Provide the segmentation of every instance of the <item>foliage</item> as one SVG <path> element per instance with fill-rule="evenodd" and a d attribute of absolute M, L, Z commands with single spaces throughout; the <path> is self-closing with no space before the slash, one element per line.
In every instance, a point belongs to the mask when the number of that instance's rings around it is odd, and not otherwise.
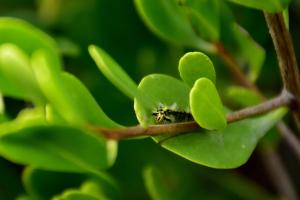
<path fill-rule="evenodd" d="M 205 168 L 193 165 L 185 160 L 212 168 L 221 169 L 230 169 L 239 167 L 247 162 L 258 144 L 269 130 L 285 116 L 287 109 L 281 108 L 262 115 L 228 124 L 226 118 L 232 104 L 244 107 L 261 103 L 261 97 L 251 90 L 228 83 L 219 66 L 219 61 L 215 59 L 224 50 L 230 52 L 250 80 L 254 82 L 259 79 L 266 56 L 266 51 L 234 20 L 229 2 L 216 0 L 135 0 L 134 5 L 145 25 L 162 40 L 176 46 L 168 46 L 151 35 L 143 29 L 145 38 L 150 37 L 143 48 L 139 48 L 139 38 L 131 37 L 130 26 L 122 33 L 126 41 L 130 41 L 115 58 L 123 63 L 133 58 L 130 48 L 140 49 L 136 54 L 153 65 L 166 63 L 174 68 L 175 63 L 168 60 L 177 60 L 179 75 L 156 73 L 160 69 L 152 70 L 153 74 L 145 75 L 137 85 L 135 81 L 135 68 L 124 68 L 113 59 L 104 49 L 115 53 L 122 44 L 112 44 L 114 33 L 107 33 L 107 40 L 105 36 L 105 26 L 101 25 L 101 36 L 94 36 L 91 42 L 86 34 L 84 44 L 76 44 L 67 39 L 57 39 L 53 33 L 49 35 L 40 29 L 51 30 L 51 26 L 68 30 L 65 34 L 69 37 L 76 35 L 78 40 L 82 40 L 82 32 L 71 25 L 64 16 L 72 15 L 72 10 L 80 12 L 85 9 L 82 5 L 88 5 L 87 11 L 95 6 L 105 8 L 106 1 L 81 1 L 73 7 L 62 0 L 57 0 L 55 5 L 66 11 L 61 13 L 48 27 L 38 28 L 25 20 L 9 17 L 0 17 L 0 155 L 6 159 L 0 160 L 0 171 L 8 171 L 6 180 L 12 180 L 7 189 L 1 198 L 70 200 L 85 199 L 118 199 L 125 193 L 131 198 L 144 198 L 145 196 L 129 196 L 129 190 L 118 188 L 118 172 L 113 171 L 120 165 L 130 165 L 141 174 L 143 170 L 144 188 L 152 199 L 173 199 L 172 189 L 177 188 L 182 194 L 179 199 L 185 199 L 187 194 L 199 196 L 192 186 L 196 181 L 192 174 L 197 171 L 216 184 Z M 137 160 L 129 161 L 130 154 L 122 155 L 123 151 L 128 152 L 120 141 L 121 150 L 117 153 L 118 142 L 104 136 L 99 128 L 114 130 L 125 129 L 136 120 L 126 112 L 131 109 L 128 102 L 111 87 L 101 75 L 97 76 L 93 60 L 100 71 L 115 87 L 132 100 L 137 121 L 144 128 L 159 124 L 153 113 L 162 110 L 171 110 L 173 114 L 164 114 L 163 125 L 168 125 L 175 118 L 188 118 L 184 115 L 191 115 L 194 121 L 200 126 L 201 130 L 169 136 L 166 132 L 152 138 L 157 144 L 150 147 L 154 149 L 160 146 L 180 156 L 180 159 L 162 150 L 155 150 L 157 154 L 151 155 L 149 149 L 133 151 L 144 155 L 132 157 Z M 281 12 L 287 8 L 290 0 L 270 0 L 266 1 L 246 0 L 229 0 L 230 2 L 267 12 Z M 233 174 L 227 174 L 232 184 L 250 186 L 239 198 L 243 199 L 260 198 L 274 199 L 268 193 Z M 231 198 L 236 195 L 234 189 L 221 182 L 221 196 L 203 191 L 203 198 Z M 178 175 L 187 170 L 186 177 L 172 180 L 158 166 L 178 164 L 173 170 Z M 16 99 L 32 105 L 12 113 L 5 103 L 11 99 Z M 6 165 L 23 165 L 23 188 L 16 178 L 16 174 L 8 170 Z M 83 46 L 85 54 L 87 45 L 91 58 L 79 60 L 76 55 L 81 53 L 78 46 Z M 179 49 L 175 59 L 164 50 L 173 48 Z M 107 20 L 113 24 L 120 23 L 121 19 L 115 16 Z M 76 66 L 83 63 L 91 68 L 70 68 L 70 63 Z M 231 100 L 231 104 L 226 105 L 223 89 L 227 90 L 227 98 Z M 181 179 L 188 184 L 187 188 L 176 185 Z M 125 166 L 122 172 L 130 176 L 129 170 Z M 141 167 L 138 160 L 147 160 Z M 117 176 L 116 181 L 107 171 Z M 201 186 L 205 187 L 205 181 L 200 181 Z M 6 181 L 0 178 L 0 186 Z M 41 5 L 46 4 L 49 0 L 43 0 Z M 143 140 L 126 141 L 139 143 Z M 80 79 L 73 75 L 70 71 L 78 75 Z M 84 79 L 84 70 L 88 75 Z M 103 48 L 98 47 L 99 42 Z"/>

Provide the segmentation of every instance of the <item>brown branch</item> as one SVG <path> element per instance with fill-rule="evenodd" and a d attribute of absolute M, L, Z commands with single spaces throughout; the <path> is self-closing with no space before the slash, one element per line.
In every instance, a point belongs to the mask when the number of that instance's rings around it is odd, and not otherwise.
<path fill-rule="evenodd" d="M 163 134 L 173 135 L 177 134 L 181 134 L 194 131 L 201 129 L 201 128 L 195 121 L 192 122 L 178 123 L 158 125 L 154 125 L 147 127 L 149 128 L 144 128 L 138 125 L 131 127 L 114 129 L 112 128 L 104 128 L 94 127 L 90 126 L 89 128 L 93 131 L 103 135 L 107 138 L 112 139 L 118 140 L 135 137 L 146 136 L 155 136 Z M 266 113 L 275 109 L 284 106 L 288 106 L 292 100 L 286 95 L 283 94 L 279 96 L 264 102 L 255 106 L 250 107 L 237 111 L 230 113 L 226 116 L 227 122 L 230 123 L 234 122 L 251 117 Z"/>
<path fill-rule="evenodd" d="M 284 124 L 283 122 L 279 122 L 277 125 L 277 127 L 282 136 L 285 138 L 285 141 L 294 152 L 296 155 L 299 161 L 300 161 L 300 143 L 298 139 L 289 127 Z"/>
<path fill-rule="evenodd" d="M 295 98 L 295 103 L 293 108 L 294 118 L 297 126 L 300 131 L 300 83 L 298 66 L 290 34 L 285 25 L 282 13 L 271 14 L 269 13 L 265 13 L 265 17 L 276 51 L 282 78 L 285 89 L 292 94 Z"/>
<path fill-rule="evenodd" d="M 268 153 L 261 152 L 261 154 L 264 158 L 263 160 L 268 169 L 274 173 L 270 173 L 270 177 L 277 183 L 283 182 L 287 184 L 284 187 L 280 184 L 275 184 L 280 194 L 293 200 L 295 196 L 292 194 L 295 194 L 293 186 L 284 166 L 278 156 L 273 149 L 269 149 Z M 223 46 L 219 44 L 218 53 L 220 57 L 224 60 L 232 74 L 240 84 L 256 92 L 260 96 L 265 99 L 264 95 L 259 91 L 254 83 L 249 81 L 248 79 L 242 71 L 239 65 L 231 54 L 225 50 Z M 300 148 L 299 142 L 293 133 L 292 136 L 288 135 L 282 127 L 282 126 L 287 127 L 283 122 L 279 122 L 277 128 L 282 137 L 287 141 L 290 146 L 294 146 L 292 149 L 298 154 L 297 148 Z M 273 174 L 279 174 L 279 177 L 277 177 Z M 282 91 L 288 95 L 288 93 L 284 90 Z"/>
<path fill-rule="evenodd" d="M 281 159 L 271 146 L 267 144 L 265 144 L 259 149 L 262 156 L 262 161 L 265 166 L 267 172 L 272 180 L 273 185 L 278 189 L 279 194 L 281 194 L 283 199 L 292 200 L 296 200 L 298 199 L 296 190 L 297 191 L 291 182 L 286 171 L 285 167 L 282 163 Z"/>
<path fill-rule="evenodd" d="M 260 91 L 259 91 L 254 83 L 249 81 L 245 75 L 241 70 L 241 68 L 234 58 L 224 47 L 221 43 L 217 43 L 219 44 L 215 44 L 218 50 L 219 55 L 224 61 L 227 65 L 233 76 L 240 84 L 241 85 L 250 89 L 256 92 L 262 99 L 266 99 L 265 98 Z M 300 143 L 298 139 L 295 135 L 292 130 L 289 129 L 285 123 L 281 121 L 276 126 L 278 131 L 282 137 L 296 154 L 299 159 L 300 157 Z M 286 95 L 291 96 L 291 94 L 284 89 L 283 91 Z"/>

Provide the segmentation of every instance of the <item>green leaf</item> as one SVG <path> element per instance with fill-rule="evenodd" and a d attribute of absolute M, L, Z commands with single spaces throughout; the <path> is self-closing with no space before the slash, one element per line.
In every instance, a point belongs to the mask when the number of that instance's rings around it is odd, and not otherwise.
<path fill-rule="evenodd" d="M 149 28 L 160 37 L 169 42 L 179 45 L 194 47 L 199 48 L 206 51 L 213 51 L 215 50 L 212 45 L 197 37 L 184 10 L 179 6 L 177 0 L 163 0 L 165 1 L 157 0 L 135 0 L 135 4 L 138 11 L 141 17 Z"/>
<path fill-rule="evenodd" d="M 103 190 L 95 181 L 89 180 L 85 182 L 84 182 L 81 187 L 80 189 L 81 191 L 94 197 L 99 199 L 108 200 L 112 198 L 108 198 Z"/>
<path fill-rule="evenodd" d="M 92 45 L 90 46 L 89 47 L 89 52 L 91 56 L 94 60 L 97 66 L 101 72 L 105 75 L 107 79 L 111 81 L 116 87 L 130 98 L 133 99 L 137 94 L 137 86 L 135 82 L 131 79 L 118 63 L 111 58 L 107 53 L 97 46 Z"/>
<path fill-rule="evenodd" d="M 184 82 L 185 81 L 191 88 L 193 86 L 196 80 L 202 77 L 205 77 L 209 79 L 214 83 L 215 83 L 216 79 L 216 75 L 214 67 L 209 57 L 204 54 L 200 52 L 188 52 L 190 53 L 186 53 L 183 57 L 182 56 L 179 62 L 179 70 L 180 76 Z"/>
<path fill-rule="evenodd" d="M 102 200 L 104 199 L 97 198 L 93 196 L 77 190 L 67 190 L 67 191 L 62 194 L 62 195 L 54 197 L 54 198 L 51 199 L 53 200 Z"/>
<path fill-rule="evenodd" d="M 99 170 L 104 169 L 108 167 L 105 142 L 102 138 L 86 133 L 81 130 L 64 126 L 36 126 L 34 127 L 27 128 L 8 134 L 2 135 L 0 139 L 0 153 L 7 159 L 20 164 L 37 166 L 42 169 L 69 172 L 82 172 L 99 173 Z"/>
<path fill-rule="evenodd" d="M 222 3 L 221 14 L 221 40 L 224 47 L 227 52 L 230 52 L 237 62 L 243 69 L 246 74 L 250 80 L 254 82 L 259 77 L 262 67 L 264 63 L 266 54 L 264 49 L 260 45 L 256 43 L 250 35 L 242 27 L 235 23 L 235 20 L 231 11 L 225 3 Z"/>
<path fill-rule="evenodd" d="M 149 108 L 151 108 L 155 106 L 155 102 L 151 97 L 151 96 L 146 93 L 141 93 L 143 92 L 139 91 L 136 84 L 119 65 L 119 64 L 114 61 L 107 53 L 97 46 L 91 45 L 89 49 L 90 54 L 96 63 L 98 67 L 101 71 L 116 87 L 130 98 L 133 99 L 138 99 L 143 105 L 143 109 L 144 107 Z M 147 124 L 141 123 L 142 126 L 146 128 Z M 140 112 L 144 112 L 146 111 L 142 111 Z"/>
<path fill-rule="evenodd" d="M 79 190 L 97 197 L 97 192 L 99 192 L 99 196 L 108 196 L 112 199 L 118 199 L 119 191 L 115 184 L 114 180 L 104 172 L 108 179 L 104 179 L 98 176 L 96 177 L 92 175 L 88 174 L 76 173 L 68 173 L 48 171 L 43 170 L 31 167 L 27 167 L 23 174 L 23 182 L 26 190 L 28 194 L 39 199 L 51 199 L 52 196 L 62 193 L 65 190 L 69 188 L 81 188 Z"/>
<path fill-rule="evenodd" d="M 203 0 L 186 0 L 184 3 L 190 16 L 191 16 L 194 27 L 194 29 L 198 31 L 202 37 L 209 40 L 210 41 L 215 42 L 219 40 L 220 35 L 219 31 L 220 27 L 219 21 L 219 14 L 220 4 L 219 0 L 209 0 L 211 1 Z"/>
<path fill-rule="evenodd" d="M 17 98 L 24 99 L 32 101 L 37 104 L 43 102 L 45 99 L 38 86 L 30 65 L 29 57 L 19 48 L 13 44 L 4 44 L 0 46 L 0 90 L 5 96 L 9 96 Z"/>
<path fill-rule="evenodd" d="M 5 106 L 3 98 L 3 96 L 0 92 L 0 114 L 4 114 L 5 110 Z"/>
<path fill-rule="evenodd" d="M 82 182 L 88 177 L 84 174 L 74 173 L 56 172 L 43 170 L 32 167 L 26 167 L 23 173 L 22 179 L 26 192 L 31 196 L 35 197 L 39 199 L 49 199 L 56 194 L 62 193 L 65 189 L 73 187 L 79 187 Z"/>
<path fill-rule="evenodd" d="M 134 107 L 135 109 L 136 115 L 140 123 L 148 124 L 155 124 L 155 119 L 153 115 L 152 116 L 153 112 L 157 110 L 161 105 L 166 106 L 173 106 L 175 105 L 178 111 L 184 111 L 189 112 L 189 104 L 188 100 L 189 96 L 189 87 L 181 81 L 169 76 L 160 74 L 153 74 L 147 76 L 143 78 L 138 87 L 141 92 L 147 93 L 151 98 L 155 100 L 155 106 L 151 108 L 145 108 L 141 102 L 137 99 L 135 99 L 135 103 Z"/>
<path fill-rule="evenodd" d="M 51 58 L 47 52 L 43 51 L 39 51 L 34 54 L 32 62 L 33 67 L 36 78 L 41 89 L 48 100 L 52 106 L 65 120 L 74 125 L 74 124 L 79 126 L 86 125 L 97 125 L 105 127 L 121 127 L 117 123 L 111 120 L 103 111 L 92 96 L 85 86 L 75 77 L 67 73 L 55 72 L 52 67 L 54 63 L 52 62 Z"/>
<path fill-rule="evenodd" d="M 239 106 L 244 107 L 256 105 L 262 101 L 262 98 L 255 92 L 249 89 L 242 87 L 234 86 L 230 86 L 232 87 L 229 87 L 226 93 L 227 93 L 227 97 L 228 97 L 231 103 L 236 104 Z"/>
<path fill-rule="evenodd" d="M 176 137 L 170 138 L 160 142 L 163 147 L 193 162 L 213 168 L 219 168 L 226 169 L 239 167 L 247 161 L 261 138 L 265 135 L 267 131 L 277 123 L 284 115 L 286 113 L 286 109 L 279 109 L 268 114 L 258 117 L 229 124 L 226 129 L 215 131 L 203 131 L 180 135 Z"/>
<path fill-rule="evenodd" d="M 172 194 L 170 190 L 166 187 L 167 185 L 164 181 L 162 175 L 158 169 L 152 166 L 148 166 L 148 167 L 144 169 L 143 174 L 144 179 L 144 183 L 149 194 L 152 200 L 170 200 L 174 199 Z"/>
<path fill-rule="evenodd" d="M 261 10 L 268 12 L 273 13 L 279 12 L 285 9 L 289 5 L 290 1 L 291 0 L 262 0 L 264 1 L 256 0 L 228 0 L 234 3 L 249 7 Z"/>
<path fill-rule="evenodd" d="M 287 29 L 289 29 L 289 8 L 287 7 L 283 12 L 283 16 L 285 25 L 286 25 Z"/>
<path fill-rule="evenodd" d="M 132 99 L 137 98 L 144 102 L 145 106 L 152 106 L 152 104 L 151 100 L 146 98 L 146 94 L 142 94 L 138 91 L 137 86 L 137 85 L 127 74 L 118 63 L 111 58 L 107 53 L 97 46 L 92 45 L 90 46 L 89 47 L 89 52 L 101 72 L 105 75 L 107 79 L 111 81 L 116 87 L 130 98 Z"/>
<path fill-rule="evenodd" d="M 7 43 L 12 43 L 16 45 L 24 51 L 29 55 L 30 55 L 34 52 L 39 49 L 47 50 L 51 59 L 58 65 L 52 66 L 57 71 L 61 70 L 61 65 L 59 57 L 59 51 L 57 46 L 55 42 L 51 37 L 46 34 L 25 21 L 18 19 L 6 17 L 2 17 L 0 20 L 0 44 Z"/>
<path fill-rule="evenodd" d="M 199 78 L 195 83 L 190 93 L 190 100 L 191 112 L 196 122 L 203 128 L 210 130 L 215 130 L 224 129 L 227 124 L 224 109 L 221 100 L 213 82 L 206 78 Z"/>
<path fill-rule="evenodd" d="M 286 109 L 280 109 L 265 115 L 261 116 L 233 123 L 229 124 L 225 129 L 216 131 L 208 131 L 202 130 L 197 132 L 173 136 L 166 135 L 155 137 L 155 140 L 165 148 L 193 162 L 213 168 L 235 168 L 245 163 L 251 155 L 260 139 L 265 135 L 267 131 L 283 117 L 286 112 Z M 159 103 L 170 105 L 177 103 L 179 109 L 183 110 L 189 107 L 189 87 L 176 79 L 168 76 L 155 74 L 155 75 L 146 76 L 139 85 L 139 89 L 146 93 L 151 94 L 154 99 Z M 139 119 L 151 124 L 155 123 L 152 113 L 156 108 L 152 108 L 154 110 L 148 109 L 146 115 L 139 118 Z M 135 101 L 136 114 L 139 115 L 142 106 L 139 101 Z"/>
<path fill-rule="evenodd" d="M 238 46 L 238 50 L 237 55 L 238 58 L 242 58 L 239 61 L 241 65 L 245 67 L 248 72 L 248 76 L 251 81 L 256 81 L 260 73 L 262 67 L 265 60 L 266 54 L 264 49 L 254 41 L 251 37 L 246 31 L 236 24 L 235 23 L 232 27 L 235 40 Z"/>
<path fill-rule="evenodd" d="M 69 39 L 64 37 L 58 37 L 60 38 L 56 38 L 57 43 L 59 47 L 59 49 L 62 55 L 69 57 L 75 57 L 79 56 L 80 52 L 80 47 L 75 43 Z"/>
<path fill-rule="evenodd" d="M 35 107 L 37 108 L 23 109 L 14 120 L 4 121 L 4 122 L 0 124 L 0 136 L 6 134 L 13 132 L 15 132 L 23 129 L 24 128 L 30 127 L 32 126 L 46 124 L 45 114 L 44 109 L 43 107 Z"/>

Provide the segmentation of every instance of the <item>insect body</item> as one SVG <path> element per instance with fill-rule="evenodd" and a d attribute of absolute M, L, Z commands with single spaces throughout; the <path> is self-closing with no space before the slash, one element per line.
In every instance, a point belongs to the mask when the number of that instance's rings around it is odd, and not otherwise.
<path fill-rule="evenodd" d="M 171 108 L 164 106 L 160 106 L 157 110 L 152 113 L 153 116 L 155 116 L 155 120 L 157 124 L 175 123 L 180 122 L 192 121 L 193 119 L 192 114 L 184 111 L 180 111 L 174 110 L 170 107 Z"/>

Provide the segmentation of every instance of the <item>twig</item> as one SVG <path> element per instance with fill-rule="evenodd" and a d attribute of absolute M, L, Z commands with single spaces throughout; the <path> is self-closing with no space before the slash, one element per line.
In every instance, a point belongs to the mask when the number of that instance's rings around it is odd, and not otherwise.
<path fill-rule="evenodd" d="M 285 141 L 289 144 L 289 148 L 290 146 L 294 152 L 299 160 L 300 162 L 300 143 L 298 139 L 295 135 L 290 129 L 290 128 L 286 126 L 283 122 L 279 122 L 277 125 L 277 127 L 280 131 L 281 134 L 284 135 Z"/>
<path fill-rule="evenodd" d="M 249 81 L 242 71 L 239 65 L 235 60 L 233 56 L 228 52 L 226 50 L 221 43 L 217 43 L 219 44 L 215 44 L 219 50 L 218 53 L 221 58 L 222 58 L 229 68 L 232 73 L 233 77 L 243 86 L 248 88 L 256 92 L 262 99 L 266 99 L 265 98 L 260 91 L 259 91 L 254 83 Z M 298 139 L 295 135 L 292 130 L 289 129 L 285 123 L 281 121 L 276 126 L 277 129 L 281 136 L 287 143 L 295 153 L 300 159 L 300 143 Z M 286 95 L 291 96 L 291 94 L 285 90 L 282 92 L 286 94 Z"/>
<path fill-rule="evenodd" d="M 292 110 L 294 114 L 294 118 L 297 126 L 300 131 L 300 83 L 298 66 L 290 34 L 285 25 L 282 13 L 271 14 L 269 13 L 265 13 L 265 17 L 276 51 L 282 78 L 285 89 L 292 94 L 295 98 L 295 104 Z"/>
<path fill-rule="evenodd" d="M 279 194 L 283 195 L 283 199 L 294 200 L 298 200 L 296 191 L 287 174 L 285 168 L 282 163 L 282 162 L 279 157 L 276 153 L 272 148 L 272 147 L 267 144 L 263 144 L 265 145 L 260 147 L 260 152 L 263 156 L 263 160 L 261 161 L 265 164 L 266 170 L 272 180 L 272 182 L 279 191 Z"/>
<path fill-rule="evenodd" d="M 261 149 L 265 147 L 260 144 L 261 155 L 263 158 L 264 164 L 274 173 L 269 173 L 269 175 L 276 183 L 280 182 L 288 183 L 284 186 L 281 184 L 275 184 L 276 187 L 280 194 L 289 198 L 294 196 L 290 194 L 295 194 L 293 185 L 284 166 L 276 153 L 273 149 L 268 149 L 269 153 L 264 153 Z M 225 50 L 223 50 L 224 48 L 222 45 L 218 44 L 220 46 L 218 51 L 219 55 L 224 61 L 227 65 L 233 76 L 238 80 L 240 84 L 256 92 L 262 99 L 266 99 L 265 98 L 260 91 L 259 91 L 254 83 L 249 81 L 248 79 L 242 71 L 239 65 L 231 54 Z M 287 127 L 283 122 L 278 122 L 277 129 L 285 141 L 288 141 L 288 144 L 296 146 L 296 148 L 291 148 L 299 155 L 296 149 L 300 148 L 298 139 L 295 137 L 291 137 L 286 134 L 280 125 L 282 124 Z M 284 88 L 283 93 L 284 93 L 290 96 Z M 276 177 L 276 174 L 280 174 L 280 177 Z M 292 135 L 296 135 L 293 132 Z M 278 159 L 273 159 L 276 157 Z"/>
<path fill-rule="evenodd" d="M 136 126 L 124 128 L 112 129 L 114 128 L 104 128 L 94 127 L 90 126 L 89 128 L 93 131 L 103 135 L 107 138 L 112 139 L 118 140 L 135 137 L 146 136 L 154 136 L 162 134 L 166 134 L 170 135 L 179 134 L 183 133 L 190 132 L 201 129 L 201 128 L 197 123 L 193 121 L 194 122 L 177 123 L 158 125 L 154 125 L 147 127 L 149 128 L 144 128 L 140 126 Z M 292 100 L 286 95 L 283 94 L 279 96 L 264 102 L 255 106 L 250 107 L 237 111 L 230 113 L 226 116 L 227 122 L 230 123 L 234 122 L 251 117 L 266 113 L 275 109 L 284 106 L 288 106 Z"/>

